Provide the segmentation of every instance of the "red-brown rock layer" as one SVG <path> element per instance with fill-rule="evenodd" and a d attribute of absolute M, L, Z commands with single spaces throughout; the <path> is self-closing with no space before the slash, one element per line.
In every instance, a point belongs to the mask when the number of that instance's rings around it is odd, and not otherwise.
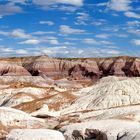
<path fill-rule="evenodd" d="M 94 58 L 64 59 L 49 58 L 48 56 L 39 56 L 37 57 L 29 57 L 21 58 L 9 59 L 4 59 L 5 62 L 2 62 L 0 68 L 0 74 L 3 75 L 23 75 L 42 76 L 50 77 L 55 80 L 66 78 L 76 80 L 94 79 L 98 79 L 102 77 L 111 75 L 120 76 L 136 77 L 140 76 L 140 58 L 130 57 L 123 57 L 103 58 Z"/>

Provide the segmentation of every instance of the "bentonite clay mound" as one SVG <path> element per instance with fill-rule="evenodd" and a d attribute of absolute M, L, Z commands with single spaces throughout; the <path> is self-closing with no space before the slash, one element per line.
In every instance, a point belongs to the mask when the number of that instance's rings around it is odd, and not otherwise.
<path fill-rule="evenodd" d="M 64 136 L 59 132 L 54 130 L 44 129 L 16 129 L 14 130 L 13 130 L 7 135 L 6 140 L 16 140 L 14 139 L 19 140 L 33 140 L 31 139 L 36 140 L 65 140 Z"/>
<path fill-rule="evenodd" d="M 112 76 L 108 77 L 105 77 L 99 80 L 99 82 L 91 87 L 89 87 L 89 90 L 83 92 L 82 96 L 74 102 L 73 103 L 70 107 L 63 111 L 66 113 L 67 112 L 71 112 L 89 110 L 96 110 L 113 108 L 118 107 L 128 106 L 140 104 L 140 78 L 135 78 L 119 77 Z M 83 90 L 79 91 L 82 92 L 82 91 Z"/>
<path fill-rule="evenodd" d="M 12 64 L 9 62 L 4 61 L 0 61 L 0 75 L 8 76 L 6 75 L 13 76 L 30 76 L 31 75 L 25 68 L 21 66 L 16 64 Z"/>
<path fill-rule="evenodd" d="M 18 128 L 22 128 L 20 129 L 27 128 L 42 128 L 44 127 L 45 129 L 44 120 L 38 119 L 30 116 L 30 115 L 19 110 L 13 109 L 12 108 L 0 107 L 0 129 L 1 127 L 0 134 L 0 138 L 4 138 L 7 133 L 8 135 L 8 133 L 11 129 Z"/>

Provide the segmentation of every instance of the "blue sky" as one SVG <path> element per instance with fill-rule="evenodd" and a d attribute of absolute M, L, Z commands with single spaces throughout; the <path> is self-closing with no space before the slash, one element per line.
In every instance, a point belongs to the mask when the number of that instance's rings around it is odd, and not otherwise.
<path fill-rule="evenodd" d="M 140 56 L 140 0 L 0 0 L 0 47 L 1 57 L 14 56 L 22 56 L 39 55 L 46 54 L 53 57 L 103 57 L 123 55 L 136 56 Z"/>

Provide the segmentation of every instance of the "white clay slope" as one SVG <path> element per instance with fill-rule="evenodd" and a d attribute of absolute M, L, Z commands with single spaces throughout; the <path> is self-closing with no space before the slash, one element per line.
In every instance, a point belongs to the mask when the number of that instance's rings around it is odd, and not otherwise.
<path fill-rule="evenodd" d="M 0 107 L 0 124 L 1 124 L 6 127 L 7 127 L 8 130 L 8 127 L 13 128 L 11 127 L 16 128 L 39 128 L 41 125 L 43 128 L 44 122 L 44 120 L 35 118 L 30 116 L 30 115 L 26 113 L 19 110 L 14 109 L 12 108 Z"/>
<path fill-rule="evenodd" d="M 84 89 L 84 96 L 81 97 L 77 100 L 68 108 L 63 110 L 62 113 L 68 113 L 77 111 L 90 110 L 99 110 L 112 108 L 119 107 L 134 105 L 140 104 L 140 78 L 133 78 L 119 77 L 109 76 L 111 77 L 102 78 L 97 84 L 92 86 L 92 87 L 93 88 L 89 87 L 91 89 L 86 91 L 88 91 L 87 93 Z M 81 90 L 80 92 L 82 93 Z"/>
<path fill-rule="evenodd" d="M 6 137 L 6 140 L 65 140 L 63 135 L 59 132 L 54 130 L 44 129 L 14 129 L 16 130 L 12 130 Z"/>
<path fill-rule="evenodd" d="M 14 88 L 4 89 L 0 90 L 0 106 L 11 107 L 12 107 L 25 102 L 32 101 L 36 98 L 43 98 L 45 96 L 46 90 L 42 88 L 32 87 L 25 87 L 23 88 Z"/>

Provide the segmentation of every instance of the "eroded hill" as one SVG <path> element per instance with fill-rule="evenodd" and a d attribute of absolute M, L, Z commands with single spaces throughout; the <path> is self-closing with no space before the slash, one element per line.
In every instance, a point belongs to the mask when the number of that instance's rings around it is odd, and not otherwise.
<path fill-rule="evenodd" d="M 21 138 L 23 139 L 31 134 L 35 140 L 39 139 L 50 140 L 51 138 L 54 140 L 88 140 L 92 139 L 101 140 L 139 140 L 140 138 L 140 82 L 140 59 L 132 57 L 97 58 L 70 59 L 50 58 L 47 56 L 39 56 L 35 57 L 11 58 L 4 58 L 0 59 L 0 128 L 1 126 L 0 134 L 0 138 L 10 140 L 10 139 Z M 58 131 L 52 131 L 47 129 L 53 129 Z"/>

